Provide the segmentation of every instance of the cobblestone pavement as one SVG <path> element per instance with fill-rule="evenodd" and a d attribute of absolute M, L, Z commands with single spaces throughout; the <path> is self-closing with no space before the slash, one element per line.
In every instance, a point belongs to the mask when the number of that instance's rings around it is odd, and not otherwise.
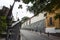
<path fill-rule="evenodd" d="M 55 36 L 49 35 L 49 36 L 48 38 L 47 34 L 41 33 L 41 34 L 38 32 L 25 30 L 21 30 L 21 40 L 60 40 L 60 38 Z"/>

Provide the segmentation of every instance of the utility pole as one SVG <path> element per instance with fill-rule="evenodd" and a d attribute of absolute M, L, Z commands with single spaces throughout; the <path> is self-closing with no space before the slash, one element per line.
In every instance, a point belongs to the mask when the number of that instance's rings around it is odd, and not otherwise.
<path fill-rule="evenodd" d="M 12 12 L 14 5 L 16 1 L 20 2 L 20 0 L 14 0 L 14 2 L 12 6 L 11 6 L 6 19 L 7 25 L 7 35 L 6 40 L 9 40 L 9 29 L 11 28 L 12 22 Z"/>

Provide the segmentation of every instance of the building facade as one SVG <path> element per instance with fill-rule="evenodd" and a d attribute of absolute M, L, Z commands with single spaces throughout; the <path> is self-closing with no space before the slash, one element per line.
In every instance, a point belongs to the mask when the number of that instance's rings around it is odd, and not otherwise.
<path fill-rule="evenodd" d="M 59 21 L 60 18 L 57 16 L 58 17 L 54 17 L 58 14 L 60 14 L 60 9 L 58 9 L 49 13 L 48 11 L 46 14 L 45 24 L 46 24 L 45 32 L 48 33 L 60 33 L 60 19 Z"/>
<path fill-rule="evenodd" d="M 1 16 L 4 15 L 2 16 L 7 16 L 9 11 L 9 8 L 8 8 L 4 6 L 3 7 L 1 10 L 2 14 Z"/>
<path fill-rule="evenodd" d="M 40 32 L 40 31 L 44 32 L 45 30 L 45 19 L 44 14 L 46 12 L 41 13 L 38 15 L 31 18 L 22 24 L 22 28 L 31 29 L 36 31 L 36 30 Z"/>

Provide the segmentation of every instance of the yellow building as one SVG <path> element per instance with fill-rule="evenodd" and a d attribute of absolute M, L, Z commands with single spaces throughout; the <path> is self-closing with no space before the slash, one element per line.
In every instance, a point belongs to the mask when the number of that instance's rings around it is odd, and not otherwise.
<path fill-rule="evenodd" d="M 56 16 L 58 14 L 60 15 L 60 9 L 55 10 L 51 12 L 48 12 L 46 13 L 46 18 L 45 21 L 46 23 L 45 23 L 46 24 L 46 29 L 45 30 L 46 33 L 60 33 L 60 18 L 57 17 L 57 19 L 56 19 Z M 60 16 L 59 16 L 60 17 Z"/>

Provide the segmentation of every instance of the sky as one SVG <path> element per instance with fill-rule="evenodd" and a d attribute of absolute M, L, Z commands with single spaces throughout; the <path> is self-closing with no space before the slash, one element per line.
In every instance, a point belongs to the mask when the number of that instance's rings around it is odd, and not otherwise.
<path fill-rule="evenodd" d="M 27 10 L 27 6 L 32 6 L 34 5 L 30 2 L 29 4 L 25 4 L 21 1 L 19 2 L 15 2 L 15 4 L 12 12 L 14 17 L 13 17 L 15 22 L 16 20 L 17 22 L 18 17 L 20 20 L 25 16 L 32 17 L 34 14 L 28 11 Z M 11 4 L 12 5 L 14 1 L 15 0 L 0 0 L 0 9 L 4 6 L 8 7 L 9 9 Z M 21 9 L 20 7 L 18 10 L 19 5 L 22 5 L 23 8 Z"/>

